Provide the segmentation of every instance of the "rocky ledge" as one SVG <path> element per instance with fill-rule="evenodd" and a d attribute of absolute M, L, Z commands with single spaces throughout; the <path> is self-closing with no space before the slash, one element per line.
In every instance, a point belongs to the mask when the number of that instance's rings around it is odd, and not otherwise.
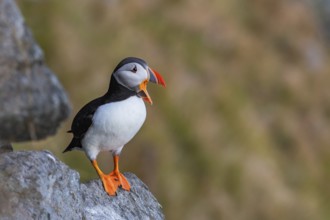
<path fill-rule="evenodd" d="M 51 153 L 47 151 L 19 151 L 15 152 L 7 152 L 0 154 L 0 213 L 1 219 L 117 219 L 154 219 L 152 220 L 165 219 L 160 205 L 144 183 L 131 173 L 124 173 L 132 187 L 130 192 L 119 189 L 117 196 L 111 197 L 106 194 L 99 179 L 84 183 L 80 183 L 79 174 L 60 161 Z"/>

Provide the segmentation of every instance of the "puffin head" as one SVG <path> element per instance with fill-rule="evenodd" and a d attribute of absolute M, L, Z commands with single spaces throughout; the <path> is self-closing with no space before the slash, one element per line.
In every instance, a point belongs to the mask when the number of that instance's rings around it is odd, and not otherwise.
<path fill-rule="evenodd" d="M 166 87 L 165 81 L 160 74 L 156 71 L 150 68 L 145 61 L 139 58 L 131 57 L 127 57 L 118 64 L 114 70 L 113 75 L 117 82 L 128 89 L 134 91 L 141 97 L 152 105 L 152 101 L 149 94 L 148 95 L 147 86 L 148 82 L 150 82 L 162 85 L 164 87 Z"/>

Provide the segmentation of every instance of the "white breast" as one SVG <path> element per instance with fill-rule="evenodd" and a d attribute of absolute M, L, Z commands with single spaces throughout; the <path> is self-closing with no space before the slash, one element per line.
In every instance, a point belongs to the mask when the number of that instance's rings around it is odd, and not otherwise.
<path fill-rule="evenodd" d="M 145 121 L 146 115 L 146 108 L 142 99 L 135 96 L 128 98 L 128 99 L 103 105 L 98 108 L 93 117 L 93 122 L 82 141 L 82 145 L 89 159 L 96 159 L 97 155 L 100 151 L 111 151 L 117 154 L 121 152 L 123 146 L 131 140 L 139 130 Z"/>

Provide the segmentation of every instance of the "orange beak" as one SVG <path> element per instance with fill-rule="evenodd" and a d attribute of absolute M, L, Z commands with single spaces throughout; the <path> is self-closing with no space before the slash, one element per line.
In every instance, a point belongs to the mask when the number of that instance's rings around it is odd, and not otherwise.
<path fill-rule="evenodd" d="M 152 104 L 152 100 L 147 90 L 147 84 L 149 81 L 154 83 L 162 85 L 164 87 L 166 87 L 166 84 L 162 76 L 156 71 L 148 67 L 146 68 L 148 68 L 149 78 L 149 79 L 142 82 L 139 86 L 140 91 L 139 93 L 143 99 L 145 101 L 151 104 Z"/>
<path fill-rule="evenodd" d="M 147 86 L 148 80 L 146 80 L 142 82 L 139 86 L 140 91 L 139 93 L 143 99 L 144 101 L 149 102 L 152 106 L 152 101 L 150 96 L 147 90 Z"/>

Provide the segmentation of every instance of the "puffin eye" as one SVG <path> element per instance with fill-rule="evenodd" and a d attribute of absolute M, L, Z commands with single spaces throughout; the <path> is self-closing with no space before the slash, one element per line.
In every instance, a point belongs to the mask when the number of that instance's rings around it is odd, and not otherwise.
<path fill-rule="evenodd" d="M 135 64 L 131 71 L 134 73 L 138 72 L 137 71 L 137 68 Z"/>

